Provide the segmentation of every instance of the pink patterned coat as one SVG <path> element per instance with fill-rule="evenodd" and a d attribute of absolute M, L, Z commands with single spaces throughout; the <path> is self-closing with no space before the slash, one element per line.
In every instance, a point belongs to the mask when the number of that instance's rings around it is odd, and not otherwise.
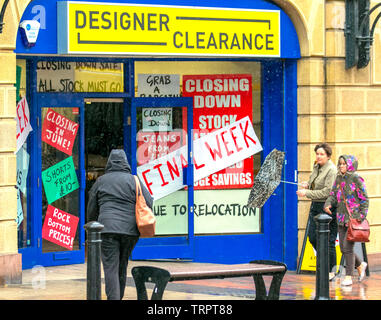
<path fill-rule="evenodd" d="M 333 207 L 337 207 L 337 221 L 338 225 L 346 225 L 349 220 L 349 210 L 352 217 L 353 218 L 361 220 L 365 219 L 368 212 L 369 201 L 364 179 L 357 174 L 358 161 L 356 157 L 352 155 L 341 155 L 339 158 L 343 158 L 347 165 L 347 171 L 343 176 L 338 167 L 338 172 L 329 196 L 325 203 L 324 208 L 330 205 Z"/>

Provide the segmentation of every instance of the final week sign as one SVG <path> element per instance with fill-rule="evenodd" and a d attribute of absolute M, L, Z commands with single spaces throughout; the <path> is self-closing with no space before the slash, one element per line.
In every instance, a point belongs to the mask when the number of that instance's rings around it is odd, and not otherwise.
<path fill-rule="evenodd" d="M 254 131 L 250 118 L 247 116 L 227 126 L 201 137 L 193 142 L 193 156 L 192 160 L 194 168 L 194 181 L 197 181 L 247 158 L 258 152 L 262 151 L 262 147 Z M 148 190 L 155 200 L 162 198 L 184 187 L 183 182 L 183 168 L 188 167 L 187 147 L 186 145 L 160 158 L 138 167 L 137 172 L 139 176 L 145 184 Z"/>
<path fill-rule="evenodd" d="M 174 6 L 144 5 L 114 3 L 110 4 L 90 2 L 61 1 L 57 3 L 58 31 L 58 53 L 62 54 L 73 53 L 124 54 L 186 55 L 241 56 L 280 57 L 280 12 L 276 10 L 262 10 Z"/>

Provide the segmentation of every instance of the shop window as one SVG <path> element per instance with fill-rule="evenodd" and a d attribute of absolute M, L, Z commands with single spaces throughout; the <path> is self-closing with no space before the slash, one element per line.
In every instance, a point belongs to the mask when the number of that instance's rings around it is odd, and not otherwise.
<path fill-rule="evenodd" d="M 260 62 L 224 61 L 137 61 L 135 65 L 135 97 L 166 97 L 189 96 L 194 97 L 193 120 L 193 134 L 195 139 L 228 125 L 247 116 L 251 119 L 257 137 L 261 140 L 261 66 Z M 212 234 L 228 234 L 257 233 L 261 232 L 261 213 L 259 209 L 250 208 L 246 206 L 253 180 L 260 167 L 260 153 L 195 182 L 194 191 L 194 231 L 195 235 Z M 152 126 L 144 126 L 144 110 L 137 108 L 137 145 L 146 151 L 144 160 L 142 154 L 137 153 L 138 167 L 146 161 L 152 161 L 182 147 L 182 143 L 175 144 L 178 132 L 186 133 L 186 128 L 183 123 L 185 114 L 181 110 L 169 107 L 167 111 L 161 109 L 161 117 L 150 117 Z M 154 208 L 157 219 L 157 235 L 178 235 L 187 233 L 187 188 L 168 195 L 154 202 Z M 155 139 L 141 139 L 148 131 Z M 161 121 L 163 128 L 158 127 Z M 163 135 L 167 135 L 166 141 Z"/>
<path fill-rule="evenodd" d="M 79 168 L 79 112 L 78 108 L 53 107 L 55 108 L 41 108 L 41 117 L 43 120 L 42 130 L 41 161 L 41 175 L 43 187 L 42 198 L 42 252 L 52 252 L 63 251 L 64 249 L 75 250 L 79 250 L 79 231 L 77 233 L 80 209 L 79 195 L 80 189 L 77 171 Z"/>
<path fill-rule="evenodd" d="M 57 61 L 38 61 L 37 66 L 37 92 L 50 92 L 61 93 L 84 92 L 124 92 L 123 71 L 123 63 L 93 62 L 79 62 Z"/>

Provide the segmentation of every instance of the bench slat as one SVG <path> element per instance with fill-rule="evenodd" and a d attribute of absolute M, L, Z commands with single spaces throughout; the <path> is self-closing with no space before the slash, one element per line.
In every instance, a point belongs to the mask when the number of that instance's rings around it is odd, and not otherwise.
<path fill-rule="evenodd" d="M 254 260 L 247 264 L 238 264 L 228 265 L 214 264 L 196 265 L 191 263 L 166 265 L 166 269 L 150 266 L 140 266 L 132 268 L 131 272 L 133 276 L 136 285 L 137 295 L 139 300 L 148 300 L 145 282 L 155 283 L 155 287 L 152 294 L 151 300 L 161 300 L 165 289 L 168 282 L 175 281 L 203 279 L 209 279 L 253 276 L 256 292 L 256 300 L 279 300 L 280 288 L 283 277 L 287 270 L 287 266 L 283 263 L 269 260 Z M 269 291 L 267 294 L 265 283 L 262 277 L 264 275 L 269 275 L 273 277 L 270 286 Z"/>
<path fill-rule="evenodd" d="M 284 266 L 271 265 L 259 264 L 235 264 L 233 265 L 213 265 L 199 266 L 189 265 L 182 267 L 170 266 L 165 269 L 170 273 L 171 277 L 169 281 L 174 281 L 195 279 L 210 278 L 221 278 L 234 277 L 251 276 L 255 274 L 272 273 L 281 272 L 286 270 Z"/>

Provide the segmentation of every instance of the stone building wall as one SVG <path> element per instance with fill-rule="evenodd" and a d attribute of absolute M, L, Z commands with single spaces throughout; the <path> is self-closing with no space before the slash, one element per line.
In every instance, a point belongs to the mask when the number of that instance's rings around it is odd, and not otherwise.
<path fill-rule="evenodd" d="M 0 35 L 0 141 L 0 284 L 9 282 L 16 283 L 21 282 L 21 256 L 18 252 L 17 241 L 17 225 L 15 221 L 17 213 L 16 170 L 16 157 L 15 153 L 16 147 L 16 90 L 15 86 L 16 78 L 16 57 L 14 53 L 16 37 L 18 26 L 22 13 L 29 2 L 24 0 L 18 0 L 14 1 L 10 0 L 5 13 L 3 31 Z M 3 1 L 0 2 L 2 7 Z"/>
<path fill-rule="evenodd" d="M 291 17 L 298 33 L 302 56 L 298 63 L 298 159 L 299 181 L 307 181 L 311 171 L 315 157 L 313 149 L 316 144 L 324 141 L 330 143 L 333 149 L 332 159 L 335 164 L 341 154 L 353 154 L 357 156 L 359 161 L 359 174 L 364 177 L 370 200 L 370 204 L 368 218 L 371 225 L 371 240 L 367 245 L 367 252 L 369 257 L 374 256 L 372 263 L 377 263 L 377 259 L 381 251 L 381 217 L 378 213 L 381 209 L 381 59 L 381 26 L 379 22 L 376 28 L 374 43 L 371 50 L 371 60 L 368 66 L 362 69 L 353 68 L 345 70 L 345 0 L 293 0 L 289 1 L 275 0 Z M 307 199 L 300 199 L 298 206 L 298 239 L 300 252 L 306 227 L 310 203 Z M 371 16 L 370 25 L 381 10 L 376 10 Z M 371 1 L 370 8 L 381 1 Z"/>

